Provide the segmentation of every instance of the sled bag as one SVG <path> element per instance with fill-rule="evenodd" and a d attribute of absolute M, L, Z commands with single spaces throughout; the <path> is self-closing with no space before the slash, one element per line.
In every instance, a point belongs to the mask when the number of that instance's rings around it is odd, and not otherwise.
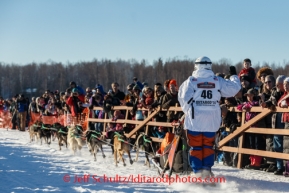
<path fill-rule="evenodd" d="M 161 144 L 160 148 L 157 152 L 160 154 L 163 154 L 164 153 L 164 149 L 173 141 L 175 135 L 173 133 L 167 132 Z"/>

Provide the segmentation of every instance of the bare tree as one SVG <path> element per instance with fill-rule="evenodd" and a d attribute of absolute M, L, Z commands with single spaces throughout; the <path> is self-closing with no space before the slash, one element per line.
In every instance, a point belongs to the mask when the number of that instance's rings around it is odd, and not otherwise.
<path fill-rule="evenodd" d="M 126 91 L 126 86 L 132 82 L 133 77 L 137 77 L 140 82 L 147 82 L 149 86 L 153 86 L 155 83 L 159 82 L 163 84 L 165 80 L 175 78 L 180 85 L 189 76 L 190 76 L 194 68 L 194 60 L 187 59 L 183 60 L 180 60 L 176 58 L 170 59 L 164 62 L 160 57 L 150 65 L 144 60 L 140 62 L 133 59 L 126 61 L 120 59 L 116 61 L 113 61 L 106 59 L 99 61 L 95 59 L 89 62 L 81 62 L 64 64 L 51 61 L 39 64 L 33 63 L 22 66 L 15 64 L 6 64 L 0 63 L 0 94 L 8 98 L 20 93 L 25 93 L 25 91 L 32 91 L 26 89 L 36 89 L 37 91 L 29 94 L 28 96 L 38 96 L 43 94 L 46 89 L 64 91 L 69 85 L 69 81 L 74 81 L 83 88 L 88 87 L 94 88 L 97 83 L 103 85 L 105 91 L 108 91 L 111 87 L 112 82 L 117 81 L 120 85 L 121 90 Z M 272 68 L 275 76 L 282 74 L 289 76 L 289 63 L 284 62 L 283 66 L 274 64 L 264 63 L 261 66 L 259 63 L 253 64 L 253 66 L 257 72 L 261 67 L 268 66 Z M 233 65 L 231 61 L 227 59 L 222 59 L 217 62 L 213 62 L 213 71 L 228 74 L 229 66 Z M 235 66 L 238 74 L 243 67 L 242 62 L 238 62 Z"/>

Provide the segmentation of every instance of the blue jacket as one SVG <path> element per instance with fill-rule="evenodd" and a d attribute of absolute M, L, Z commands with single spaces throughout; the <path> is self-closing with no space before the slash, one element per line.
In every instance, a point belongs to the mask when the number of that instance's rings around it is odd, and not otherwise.
<path fill-rule="evenodd" d="M 21 101 L 17 101 L 17 108 L 18 112 L 24 112 L 28 110 L 28 108 L 27 104 L 25 100 Z"/>
<path fill-rule="evenodd" d="M 85 93 L 84 89 L 77 85 L 76 87 L 79 93 L 80 94 L 85 95 Z"/>
<path fill-rule="evenodd" d="M 96 87 L 96 89 L 99 89 L 102 94 L 105 95 L 107 94 L 104 90 L 103 86 L 99 84 L 97 84 Z"/>
<path fill-rule="evenodd" d="M 140 81 L 137 81 L 136 83 L 140 88 L 142 90 L 144 86 L 143 85 Z"/>

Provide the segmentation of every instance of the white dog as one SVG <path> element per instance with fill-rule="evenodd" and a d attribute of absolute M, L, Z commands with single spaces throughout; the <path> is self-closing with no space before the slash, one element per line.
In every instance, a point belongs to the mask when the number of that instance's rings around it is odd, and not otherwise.
<path fill-rule="evenodd" d="M 70 147 L 74 153 L 74 156 L 77 150 L 77 149 L 81 150 L 83 145 L 85 145 L 85 137 L 84 139 L 82 135 L 83 133 L 82 127 L 77 125 L 73 125 L 68 128 L 67 141 Z"/>

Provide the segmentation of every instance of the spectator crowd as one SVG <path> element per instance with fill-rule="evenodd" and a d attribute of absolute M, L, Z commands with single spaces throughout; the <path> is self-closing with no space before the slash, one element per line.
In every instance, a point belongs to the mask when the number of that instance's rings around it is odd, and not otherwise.
<path fill-rule="evenodd" d="M 118 82 L 112 82 L 111 87 L 106 92 L 101 84 L 96 84 L 94 88 L 87 87 L 85 90 L 75 82 L 70 82 L 69 86 L 65 91 L 51 90 L 47 90 L 40 96 L 29 99 L 22 94 L 18 94 L 10 99 L 5 100 L 0 96 L 0 113 L 10 112 L 11 118 L 11 129 L 17 129 L 20 131 L 25 131 L 31 121 L 31 114 L 36 113 L 43 117 L 48 116 L 53 116 L 70 115 L 73 117 L 77 117 L 81 115 L 85 109 L 89 109 L 89 117 L 102 119 L 106 116 L 113 120 L 124 119 L 124 112 L 117 110 L 113 110 L 113 106 L 128 106 L 133 107 L 129 114 L 128 119 L 135 120 L 144 120 L 148 115 L 148 111 L 139 110 L 143 108 L 153 111 L 158 106 L 165 110 L 160 111 L 153 119 L 153 121 L 160 122 L 170 122 L 178 121 L 183 114 L 182 112 L 166 111 L 170 106 L 179 106 L 178 97 L 178 85 L 176 80 L 172 78 L 161 83 L 156 83 L 153 85 L 149 85 L 145 82 L 141 83 L 135 76 L 131 83 L 126 87 L 126 91 L 122 91 Z M 242 117 L 242 113 L 229 111 L 229 107 L 237 107 L 238 110 L 245 111 L 245 121 L 246 123 L 259 113 L 249 111 L 252 107 L 257 106 L 273 109 L 276 107 L 287 108 L 289 105 L 289 78 L 284 75 L 275 75 L 272 69 L 268 67 L 262 67 L 256 73 L 252 66 L 250 58 L 243 61 L 243 69 L 238 73 L 241 81 L 242 88 L 234 97 L 226 98 L 221 98 L 220 103 L 222 115 L 222 122 L 217 133 L 219 141 L 224 138 L 241 126 Z M 277 152 L 289 153 L 289 136 L 245 133 L 244 148 Z M 285 160 L 264 157 L 252 155 L 244 155 L 243 167 L 247 169 L 254 169 L 272 172 L 276 175 L 282 175 L 285 169 Z M 289 129 L 289 112 L 280 113 L 274 112 L 257 122 L 251 127 L 274 129 Z M 223 162 L 224 165 L 236 167 L 238 159 L 238 153 L 222 152 L 216 152 L 216 161 Z M 160 126 L 151 126 L 149 130 L 149 135 L 159 138 L 163 138 L 170 129 Z M 117 124 L 112 121 L 106 128 L 107 132 L 122 130 L 123 124 Z M 94 130 L 103 131 L 103 123 L 99 122 L 94 124 L 90 123 L 89 128 Z M 234 147 L 238 147 L 239 143 L 239 137 L 234 137 L 227 145 Z M 225 79 L 229 79 L 230 74 L 215 73 Z M 93 110 L 94 107 L 102 107 L 103 110 Z M 126 124 L 131 130 L 135 125 Z"/>

